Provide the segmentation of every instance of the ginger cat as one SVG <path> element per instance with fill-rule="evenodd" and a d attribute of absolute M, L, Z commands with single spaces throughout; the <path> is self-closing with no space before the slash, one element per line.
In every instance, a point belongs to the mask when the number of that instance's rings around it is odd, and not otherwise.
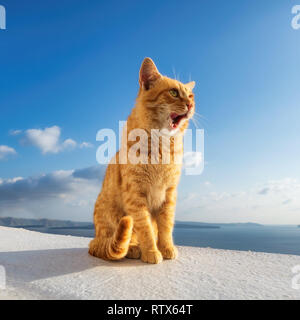
<path fill-rule="evenodd" d="M 176 200 L 176 192 L 181 172 L 181 164 L 175 161 L 175 156 L 182 160 L 183 152 L 183 147 L 182 143 L 184 132 L 188 125 L 188 121 L 193 115 L 195 110 L 194 95 L 192 91 L 196 82 L 185 84 L 161 75 L 150 58 L 145 58 L 141 66 L 139 80 L 140 87 L 135 106 L 130 115 L 127 122 L 127 133 L 123 134 L 126 138 L 132 129 L 143 129 L 148 135 L 147 143 L 149 147 L 146 153 L 137 149 L 137 155 L 143 155 L 149 160 L 148 164 L 144 163 L 133 164 L 129 161 L 125 164 L 119 160 L 121 151 L 126 153 L 136 142 L 126 140 L 122 145 L 120 150 L 108 165 L 101 192 L 96 202 L 94 212 L 95 238 L 89 244 L 89 254 L 107 260 L 118 260 L 124 258 L 140 259 L 145 262 L 155 264 L 160 263 L 163 259 L 175 259 L 178 253 L 173 243 L 172 231 L 173 231 Z M 169 149 L 170 163 L 165 164 L 161 161 L 163 149 L 162 142 L 159 143 L 158 154 L 159 163 L 151 163 L 151 140 L 155 140 L 155 135 L 151 135 L 151 129 L 158 129 L 169 137 Z M 179 144 L 174 142 L 179 140 Z"/>

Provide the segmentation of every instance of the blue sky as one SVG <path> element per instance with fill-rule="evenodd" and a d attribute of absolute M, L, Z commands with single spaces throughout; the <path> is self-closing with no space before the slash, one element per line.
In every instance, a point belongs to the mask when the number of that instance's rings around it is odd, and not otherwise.
<path fill-rule="evenodd" d="M 100 189 L 100 183 L 90 179 L 78 182 L 78 187 L 95 185 L 89 196 L 74 190 L 72 181 L 64 193 L 53 190 L 51 198 L 35 199 L 34 206 L 24 192 L 32 187 L 29 177 L 36 179 L 42 175 L 53 178 L 53 172 L 68 172 L 96 166 L 96 134 L 99 129 L 110 128 L 117 130 L 119 120 L 126 120 L 133 105 L 138 88 L 138 72 L 143 58 L 148 55 L 155 61 L 161 73 L 172 76 L 174 68 L 182 81 L 196 80 L 197 84 L 195 88 L 197 111 L 206 118 L 200 124 L 205 130 L 205 170 L 201 176 L 183 176 L 179 189 L 178 219 L 216 222 L 251 221 L 266 223 L 300 223 L 299 183 L 300 177 L 299 163 L 300 151 L 299 129 L 300 107 L 299 73 L 300 65 L 300 31 L 291 27 L 293 5 L 300 4 L 298 0 L 190 1 L 97 1 L 91 0 L 33 1 L 0 0 L 7 10 L 7 30 L 0 30 L 0 146 L 11 148 L 16 152 L 0 151 L 0 175 L 3 195 L 7 189 L 20 188 L 24 194 L 21 202 L 12 203 L 0 197 L 0 215 L 17 215 L 40 217 L 39 207 L 48 207 L 43 216 L 65 219 L 90 220 L 93 198 Z M 32 140 L 27 142 L 26 129 L 44 130 L 52 127 L 59 128 L 55 153 L 46 153 Z M 65 139 L 72 139 L 76 147 L 63 147 Z M 23 177 L 23 189 L 17 184 L 16 177 Z M 58 207 L 56 197 L 63 200 Z M 22 131 L 12 136 L 12 130 Z M 74 171 L 68 178 L 72 180 Z"/>

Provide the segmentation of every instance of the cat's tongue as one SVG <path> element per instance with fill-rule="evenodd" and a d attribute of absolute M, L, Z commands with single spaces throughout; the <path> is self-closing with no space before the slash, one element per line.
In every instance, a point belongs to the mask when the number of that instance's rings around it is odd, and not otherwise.
<path fill-rule="evenodd" d="M 179 115 L 175 113 L 171 113 L 170 115 L 171 121 L 172 119 L 171 127 L 174 129 L 176 129 L 178 126 L 181 120 L 186 117 L 186 114 L 182 115 Z"/>
<path fill-rule="evenodd" d="M 175 120 L 179 115 L 175 113 L 171 113 L 171 115 L 170 116 L 172 120 Z"/>

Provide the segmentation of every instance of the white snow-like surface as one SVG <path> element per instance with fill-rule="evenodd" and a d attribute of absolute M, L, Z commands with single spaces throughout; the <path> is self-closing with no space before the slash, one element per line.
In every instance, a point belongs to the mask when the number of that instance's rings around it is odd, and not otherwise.
<path fill-rule="evenodd" d="M 296 265 L 300 265 L 300 256 L 218 250 L 207 248 L 201 248 L 179 247 L 179 258 L 175 261 L 165 261 L 158 265 L 151 265 L 145 264 L 138 260 L 125 259 L 117 262 L 108 262 L 89 256 L 87 248 L 90 239 L 77 237 L 45 234 L 19 229 L 0 227 L 0 264 L 6 268 L 7 283 L 5 291 L 0 289 L 0 299 L 300 299 L 300 290 L 292 289 L 292 279 L 294 275 L 291 270 Z"/>

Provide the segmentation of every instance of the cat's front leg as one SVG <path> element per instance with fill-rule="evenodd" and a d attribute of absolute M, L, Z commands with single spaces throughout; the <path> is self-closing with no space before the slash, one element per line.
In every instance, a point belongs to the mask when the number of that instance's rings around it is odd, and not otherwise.
<path fill-rule="evenodd" d="M 132 192 L 132 189 L 130 193 L 126 192 L 123 196 L 124 204 L 126 213 L 132 216 L 134 221 L 134 227 L 138 240 L 139 245 L 141 252 L 141 260 L 146 263 L 157 264 L 162 261 L 162 256 L 161 252 L 157 248 L 155 236 L 152 225 L 149 211 L 147 207 L 147 202 L 145 197 L 139 192 Z"/>
<path fill-rule="evenodd" d="M 165 202 L 157 216 L 158 236 L 158 248 L 162 254 L 163 258 L 168 259 L 175 259 L 178 255 L 178 251 L 173 242 L 173 236 L 172 236 L 174 225 L 174 217 L 176 202 L 176 187 L 169 187 L 166 192 L 166 198 Z"/>

